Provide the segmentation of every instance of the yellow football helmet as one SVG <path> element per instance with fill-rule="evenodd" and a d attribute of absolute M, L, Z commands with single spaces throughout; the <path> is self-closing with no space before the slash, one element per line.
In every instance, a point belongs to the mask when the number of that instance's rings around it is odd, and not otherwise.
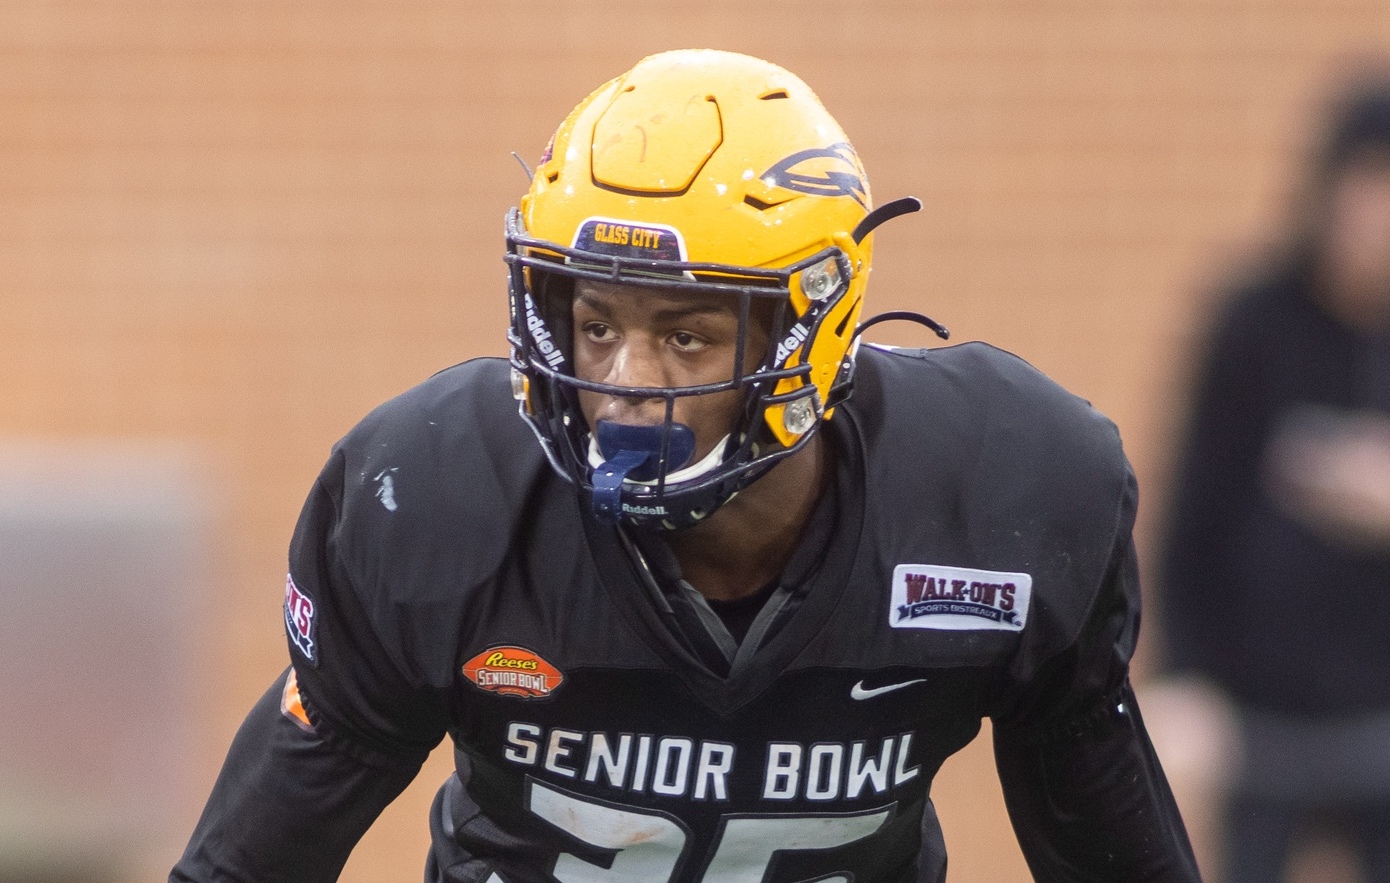
<path fill-rule="evenodd" d="M 886 218 L 919 207 L 915 200 L 899 201 L 874 212 L 867 177 L 847 137 L 808 86 L 793 74 L 767 61 L 723 51 L 683 50 L 652 55 L 585 98 L 560 126 L 532 176 L 532 186 L 506 220 L 514 391 L 557 471 L 592 495 L 594 510 L 602 516 L 674 529 L 698 522 L 779 459 L 799 449 L 848 392 L 854 342 L 872 257 L 871 229 Z M 726 384 L 640 391 L 643 396 L 666 398 L 667 425 L 647 441 L 623 444 L 650 449 L 647 462 L 620 468 L 600 452 L 578 408 L 577 389 L 590 389 L 621 396 L 638 393 L 576 379 L 570 370 L 570 306 L 575 278 L 704 291 L 741 300 L 741 338 L 746 340 L 752 301 L 773 301 L 768 349 L 754 372 L 736 366 Z M 734 389 L 745 392 L 744 421 L 712 462 L 691 474 L 679 424 L 671 425 L 675 398 Z"/>

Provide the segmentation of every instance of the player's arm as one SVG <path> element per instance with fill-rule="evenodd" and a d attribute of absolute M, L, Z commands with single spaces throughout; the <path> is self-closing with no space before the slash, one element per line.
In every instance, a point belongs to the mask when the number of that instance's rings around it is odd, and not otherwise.
<path fill-rule="evenodd" d="M 1136 555 L 1130 537 L 1134 492 L 1131 480 L 1116 544 L 1102 586 L 1077 639 L 1048 658 L 1011 690 L 1005 705 L 994 716 L 995 755 L 1008 810 L 1021 847 L 1036 880 L 1045 883 L 1196 883 L 1200 878 L 1184 826 L 1165 777 L 1146 732 L 1127 674 L 1138 628 L 1139 598 Z"/>
<path fill-rule="evenodd" d="M 170 875 L 170 883 L 211 883 L 217 881 L 324 883 L 336 880 L 353 847 L 382 809 L 404 789 L 419 769 L 419 763 L 374 763 L 334 746 L 293 713 L 294 693 L 286 703 L 286 675 L 282 675 L 256 704 L 237 733 L 211 795 L 184 854 Z"/>
<path fill-rule="evenodd" d="M 994 744 L 997 764 L 1015 834 L 1038 883 L 1141 883 L 1198 883 L 1200 877 L 1181 817 L 1144 727 L 1132 690 L 1126 684 L 1066 726 L 1045 734 L 1022 734 L 996 727 Z"/>
<path fill-rule="evenodd" d="M 366 607 L 387 589 L 361 590 L 366 581 L 356 571 L 380 544 L 343 514 L 343 457 L 340 449 L 329 461 L 304 506 L 292 541 L 285 599 L 285 622 L 293 669 L 253 709 L 235 739 L 208 804 L 184 856 L 171 876 L 171 881 L 297 881 L 334 881 L 350 850 L 380 811 L 409 783 L 446 730 L 440 695 L 411 670 L 405 655 L 383 636 Z M 349 533 L 358 539 L 345 547 Z"/>

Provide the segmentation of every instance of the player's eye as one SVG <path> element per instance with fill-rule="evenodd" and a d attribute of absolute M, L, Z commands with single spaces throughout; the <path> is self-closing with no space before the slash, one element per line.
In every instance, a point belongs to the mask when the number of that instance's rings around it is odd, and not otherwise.
<path fill-rule="evenodd" d="M 585 323 L 582 327 L 583 333 L 592 341 L 596 343 L 608 343 L 614 341 L 617 336 L 613 328 L 603 323 L 594 321 Z"/>
<path fill-rule="evenodd" d="M 677 331 L 670 335 L 668 339 L 672 346 L 683 352 L 696 352 L 708 346 L 708 341 L 689 332 L 683 331 Z"/>

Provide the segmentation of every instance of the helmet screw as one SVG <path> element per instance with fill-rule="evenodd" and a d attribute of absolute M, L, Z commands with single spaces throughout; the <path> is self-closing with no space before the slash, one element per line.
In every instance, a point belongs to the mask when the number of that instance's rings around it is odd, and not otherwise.
<path fill-rule="evenodd" d="M 815 422 L 817 414 L 812 397 L 803 397 L 786 404 L 783 415 L 783 422 L 787 431 L 795 435 L 801 435 L 811 429 Z"/>
<path fill-rule="evenodd" d="M 511 368 L 511 385 L 512 395 L 515 400 L 521 401 L 525 401 L 527 397 L 528 387 L 528 380 L 524 374 L 516 368 Z"/>
<path fill-rule="evenodd" d="M 834 259 L 828 259 L 820 265 L 810 268 L 803 272 L 801 279 L 801 286 L 803 294 L 811 301 L 819 301 L 824 299 L 834 292 L 839 282 L 839 272 L 838 267 Z"/>

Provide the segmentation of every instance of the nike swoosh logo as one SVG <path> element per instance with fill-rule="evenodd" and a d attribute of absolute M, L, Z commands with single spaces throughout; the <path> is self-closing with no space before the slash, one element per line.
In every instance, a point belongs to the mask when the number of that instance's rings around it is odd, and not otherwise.
<path fill-rule="evenodd" d="M 906 681 L 869 689 L 864 688 L 862 680 L 852 687 L 850 693 L 852 699 L 863 700 L 916 684 L 926 682 L 926 678 Z"/>

